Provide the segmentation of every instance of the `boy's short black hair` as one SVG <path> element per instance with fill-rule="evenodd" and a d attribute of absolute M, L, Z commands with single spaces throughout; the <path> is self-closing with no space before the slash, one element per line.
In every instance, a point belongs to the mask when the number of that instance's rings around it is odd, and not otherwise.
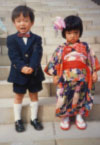
<path fill-rule="evenodd" d="M 81 37 L 83 30 L 83 24 L 81 18 L 78 16 L 71 15 L 71 16 L 66 17 L 64 20 L 66 27 L 62 30 L 62 34 L 63 38 L 67 38 L 65 36 L 66 31 L 77 30 L 81 31 L 80 32 L 80 37 Z"/>
<path fill-rule="evenodd" d="M 17 6 L 12 12 L 12 21 L 14 22 L 16 18 L 20 16 L 21 12 L 25 18 L 26 17 L 29 16 L 32 23 L 33 21 L 34 23 L 35 16 L 34 15 L 34 11 L 29 7 L 25 5 L 19 5 L 21 6 Z"/>

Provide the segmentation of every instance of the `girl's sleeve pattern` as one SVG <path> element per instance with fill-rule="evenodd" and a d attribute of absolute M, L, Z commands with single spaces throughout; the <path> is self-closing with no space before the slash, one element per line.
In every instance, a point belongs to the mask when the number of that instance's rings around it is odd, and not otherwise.
<path fill-rule="evenodd" d="M 51 58 L 44 71 L 49 75 L 57 75 L 56 65 L 60 63 L 61 63 L 61 56 L 62 50 L 60 45 L 55 51 L 51 57 Z"/>
<path fill-rule="evenodd" d="M 100 69 L 100 65 L 98 60 L 96 56 L 94 51 L 92 51 L 94 50 L 90 48 L 90 50 L 88 47 L 88 62 L 90 67 L 91 65 L 92 71 L 92 72 L 96 71 Z"/>

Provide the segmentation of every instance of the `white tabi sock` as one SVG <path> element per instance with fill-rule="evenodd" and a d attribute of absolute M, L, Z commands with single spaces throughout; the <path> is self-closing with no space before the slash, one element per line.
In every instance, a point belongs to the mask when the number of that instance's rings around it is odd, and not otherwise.
<path fill-rule="evenodd" d="M 37 118 L 38 108 L 38 101 L 34 101 L 36 102 L 32 102 L 30 103 L 31 111 L 31 119 L 32 121 Z"/>
<path fill-rule="evenodd" d="M 14 113 L 15 121 L 17 121 L 21 119 L 21 116 L 22 104 L 14 104 Z"/>
<path fill-rule="evenodd" d="M 76 120 L 80 121 L 78 122 L 83 122 L 84 121 L 82 117 L 82 115 L 78 114 L 76 116 Z"/>

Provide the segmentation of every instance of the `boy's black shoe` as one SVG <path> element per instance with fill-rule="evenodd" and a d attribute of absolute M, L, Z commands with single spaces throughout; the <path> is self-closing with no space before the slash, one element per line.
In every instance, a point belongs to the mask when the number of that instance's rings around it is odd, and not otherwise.
<path fill-rule="evenodd" d="M 34 119 L 33 122 L 31 119 L 31 122 L 30 122 L 33 127 L 37 130 L 42 130 L 43 128 L 42 124 L 41 123 L 38 119 Z"/>
<path fill-rule="evenodd" d="M 19 120 L 15 122 L 15 128 L 17 132 L 21 132 L 25 131 L 24 124 L 23 126 L 23 121 L 21 120 Z"/>

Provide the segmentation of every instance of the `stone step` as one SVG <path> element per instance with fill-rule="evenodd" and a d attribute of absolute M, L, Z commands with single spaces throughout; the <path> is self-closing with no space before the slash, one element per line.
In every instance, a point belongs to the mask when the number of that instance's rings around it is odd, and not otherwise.
<path fill-rule="evenodd" d="M 38 3 L 36 2 L 42 3 L 42 1 L 40 0 L 24 0 L 27 2 L 31 2 Z M 43 0 L 43 1 L 44 1 L 45 0 Z"/>
<path fill-rule="evenodd" d="M 88 37 L 91 36 L 100 36 L 100 32 L 99 34 L 98 30 L 84 30 L 83 35 L 83 37 L 88 36 Z"/>
<path fill-rule="evenodd" d="M 34 25 L 31 30 L 35 33 L 38 33 L 36 34 L 43 36 L 41 37 L 46 37 L 44 36 L 48 37 L 49 33 L 50 33 L 51 36 L 51 31 L 53 34 L 54 32 L 53 27 L 53 23 L 55 19 L 56 16 L 52 17 L 52 14 L 48 14 L 46 13 L 47 16 L 46 17 L 44 12 L 42 15 L 42 12 L 40 16 L 40 14 L 37 14 Z M 15 27 L 14 26 L 11 21 L 10 17 L 7 17 L 4 22 L 5 25 L 7 29 L 7 33 L 10 34 L 15 33 L 16 31 Z M 86 30 L 86 28 L 89 28 L 88 27 L 93 25 L 94 22 L 94 25 L 97 25 L 99 29 L 99 23 L 97 19 L 95 22 L 96 17 L 94 20 L 89 18 L 82 18 L 83 20 L 84 29 Z M 49 30 L 50 32 L 46 31 L 48 30 L 48 26 L 49 28 Z M 94 37 L 94 34 L 90 31 L 89 33 L 92 33 Z M 95 30 L 97 29 L 94 29 L 95 34 L 96 33 Z M 88 33 L 88 29 L 87 29 L 87 33 Z M 60 11 L 59 13 L 61 14 Z M 54 16 L 54 13 L 53 14 Z"/>
<path fill-rule="evenodd" d="M 59 127 L 59 123 L 57 122 L 47 122 L 43 123 L 44 127 L 44 130 L 42 131 L 38 131 L 34 130 L 34 128 L 29 124 L 24 127 L 26 127 L 26 131 L 22 133 L 17 133 L 14 128 L 14 125 L 0 125 L 0 145 L 36 145 L 68 145 L 66 144 L 75 145 L 95 145 L 99 145 L 100 141 L 100 133 L 99 135 L 100 122 L 96 122 L 97 121 L 93 122 L 87 122 L 88 127 L 86 130 L 82 131 L 77 129 L 75 125 L 76 124 L 72 124 L 70 130 L 66 131 L 62 131 Z"/>
<path fill-rule="evenodd" d="M 7 80 L 10 69 L 10 66 L 0 66 L 0 80 Z"/>
<path fill-rule="evenodd" d="M 41 120 L 45 122 L 46 121 L 54 121 L 55 119 L 55 106 L 56 98 L 49 97 L 51 98 L 46 99 L 42 97 L 40 98 L 39 99 L 39 111 L 38 116 Z M 0 99 L 0 112 L 2 120 L 1 118 L 0 120 L 0 124 L 7 124 L 11 123 L 10 124 L 14 122 L 13 107 L 14 97 L 13 99 L 9 98 L 10 99 Z M 28 98 L 24 98 L 23 103 L 22 113 L 22 117 L 25 122 L 29 122 L 30 120 L 30 99 Z"/>
<path fill-rule="evenodd" d="M 45 78 L 46 78 L 44 82 L 43 80 L 43 90 L 39 92 L 39 97 L 45 96 L 43 97 L 51 96 L 55 96 L 56 92 L 56 87 L 53 83 L 52 77 L 47 76 L 44 72 L 45 76 Z M 5 80 L 1 81 L 0 82 L 0 90 L 1 94 L 0 92 L 0 98 L 13 98 L 14 96 L 14 94 L 12 88 L 12 83 L 9 83 Z M 99 78 L 95 85 L 96 89 L 95 90 L 95 94 L 98 95 L 99 95 L 100 91 L 99 87 L 100 89 L 100 72 L 98 72 L 98 76 Z M 27 97 L 28 96 L 28 92 L 25 96 Z"/>
<path fill-rule="evenodd" d="M 99 8 L 99 6 L 91 2 L 87 1 L 86 2 L 82 1 L 81 0 L 81 4 L 80 1 L 71 1 L 73 2 L 69 5 L 74 6 L 75 6 L 76 9 L 94 9 Z"/>
<path fill-rule="evenodd" d="M 51 54 L 52 54 L 58 46 L 56 45 L 44 45 L 43 48 L 44 54 L 48 54 L 46 53 Z M 96 52 L 100 52 L 100 44 L 89 44 L 89 47 L 93 49 L 95 53 Z"/>
<path fill-rule="evenodd" d="M 98 8 L 98 6 L 90 1 L 88 0 L 87 3 L 81 2 L 82 3 L 78 3 L 81 1 L 70 1 L 66 0 L 68 1 L 63 0 L 63 4 L 61 1 L 53 1 L 53 4 L 52 1 L 38 1 L 40 0 L 36 1 L 27 1 L 21 0 L 23 1 L 17 1 L 15 4 L 15 1 L 11 0 L 13 1 L 9 1 L 7 0 L 6 5 L 9 6 L 13 6 L 14 8 L 15 5 L 22 4 L 26 4 L 32 6 L 32 4 L 34 4 L 33 7 L 37 7 L 36 6 L 38 7 L 42 5 L 53 6 L 66 6 L 64 5 L 69 6 L 71 6 L 76 5 L 78 8 L 83 7 L 85 8 L 86 6 L 88 9 L 93 8 Z M 0 4 L 3 6 L 5 6 L 5 1 L 0 1 Z M 85 4 L 89 3 L 88 4 L 88 5 Z"/>
<path fill-rule="evenodd" d="M 47 46 L 43 47 L 44 49 L 43 59 L 45 59 L 44 64 L 42 59 L 42 69 L 44 70 L 45 67 L 50 58 L 55 50 L 58 46 L 56 45 L 50 45 L 52 46 Z M 8 64 L 7 62 L 4 66 L 2 62 L 0 65 L 0 80 L 7 80 L 9 74 L 10 68 L 10 61 Z M 100 60 L 99 57 L 100 53 L 99 48 L 100 44 L 96 45 L 98 44 L 94 45 L 90 45 L 90 48 L 92 48 L 96 54 L 98 58 L 98 60 Z M 6 55 L 2 56 L 0 56 L 2 59 L 0 60 L 3 62 L 2 60 L 5 59 L 7 60 L 8 56 Z M 98 74 L 100 77 L 99 71 Z M 45 77 L 47 78 L 47 74 Z M 48 54 L 47 52 L 48 50 Z M 47 57 L 48 55 L 48 59 Z"/>
<path fill-rule="evenodd" d="M 18 1 L 14 0 L 0 0 L 0 4 L 5 6 L 6 3 L 6 5 L 11 4 L 15 4 L 16 1 L 16 5 L 18 2 L 20 5 L 20 1 L 21 3 L 25 1 L 26 0 L 16 0 Z"/>
<path fill-rule="evenodd" d="M 43 80 L 43 90 L 39 92 L 39 97 L 45 96 L 43 97 L 55 96 L 56 92 L 56 87 L 53 83 L 52 77 L 47 76 L 44 72 L 45 76 L 45 78 L 46 78 L 44 82 Z M 12 88 L 12 83 L 9 83 L 5 80 L 1 81 L 0 82 L 0 90 L 1 94 L 0 92 L 0 98 L 13 98 L 14 96 L 14 94 Z M 99 90 L 100 86 L 100 70 L 98 73 L 98 80 L 95 85 L 96 89 L 95 90 L 95 94 L 98 95 L 100 94 L 100 88 Z M 27 97 L 28 96 L 28 92 L 25 96 Z"/>
<path fill-rule="evenodd" d="M 0 66 L 9 66 L 11 64 L 9 59 L 7 55 L 2 56 L 1 54 L 0 59 Z"/>
<path fill-rule="evenodd" d="M 95 15 L 96 17 L 96 13 L 98 16 L 100 12 L 99 11 L 100 7 L 95 9 L 88 9 L 88 10 L 84 8 L 83 10 L 82 8 L 80 12 L 80 8 L 78 9 L 79 8 L 74 8 L 70 6 L 66 5 L 68 6 L 61 6 L 63 5 L 57 6 L 42 5 L 40 3 L 37 5 L 33 3 L 28 3 L 27 5 L 31 7 L 31 8 L 35 10 L 35 14 L 39 13 L 41 16 L 41 13 L 48 13 L 52 14 L 52 13 L 56 14 L 58 11 L 58 16 L 59 14 L 63 15 L 61 14 L 65 15 L 66 12 L 66 15 L 74 14 L 78 14 L 77 13 L 81 16 L 84 17 L 82 16 L 89 17 L 93 17 Z M 2 6 L 0 10 L 0 15 L 1 17 L 4 16 L 7 18 L 7 11 L 11 14 L 12 11 L 15 6 L 11 7 L 13 6 L 8 6 L 4 5 L 6 6 Z"/>
<path fill-rule="evenodd" d="M 88 25 L 87 28 L 87 30 L 100 30 L 100 25 Z"/>
<path fill-rule="evenodd" d="M 0 63 L 1 61 L 0 66 L 0 80 L 7 80 L 9 74 L 10 68 L 10 62 L 8 57 L 7 54 L 5 55 L 0 56 Z M 55 50 L 58 46 L 56 45 L 52 45 L 43 47 L 44 48 L 44 52 L 42 60 L 42 69 L 44 70 L 45 67 L 48 62 L 49 62 L 50 58 Z M 100 52 L 99 47 L 100 49 L 100 44 L 96 44 L 94 45 L 93 43 L 91 46 L 90 44 L 90 49 L 91 47 L 94 51 L 100 63 Z M 45 74 L 45 77 L 48 78 L 49 76 Z M 100 76 L 100 74 L 98 71 L 98 76 Z"/>
<path fill-rule="evenodd" d="M 50 98 L 44 97 L 40 97 L 39 100 L 39 111 L 38 116 L 40 119 L 41 120 L 45 122 L 52 121 L 59 121 L 59 117 L 58 119 L 55 115 L 56 99 L 55 97 L 48 97 Z M 8 99 L 0 99 L 0 113 L 1 115 L 0 124 L 7 124 L 11 123 L 10 124 L 14 122 L 13 105 L 14 99 L 10 98 Z M 97 114 L 100 114 L 100 96 L 96 96 L 94 100 L 94 105 L 92 110 L 89 115 L 89 117 L 85 120 L 90 121 L 100 121 L 100 116 Z M 22 113 L 22 117 L 25 122 L 29 122 L 30 120 L 30 102 L 29 98 L 24 98 L 23 103 Z"/>
<path fill-rule="evenodd" d="M 91 14 L 98 14 L 99 13 L 100 15 L 100 9 L 99 11 L 100 5 L 98 8 L 94 9 L 90 10 L 92 9 L 87 10 L 89 9 L 85 10 L 87 9 L 82 9 L 82 11 L 80 11 L 80 14 L 88 14 L 86 13 Z M 79 9 L 77 9 L 78 11 L 79 13 Z"/>
<path fill-rule="evenodd" d="M 53 122 L 43 123 L 44 127 L 44 130 L 42 131 L 38 131 L 34 130 L 32 126 L 29 123 L 26 127 L 26 131 L 22 133 L 19 133 L 15 132 L 14 125 L 0 125 L 0 145 L 35 145 L 66 145 L 66 143 L 72 145 L 79 145 L 77 144 L 84 145 L 99 145 L 100 139 L 99 129 L 100 127 L 100 123 L 95 121 L 96 122 L 87 122 L 88 128 L 85 130 L 84 131 L 78 130 L 74 124 L 72 125 L 70 130 L 68 131 L 62 131 L 59 127 L 59 123 L 57 122 Z"/>
<path fill-rule="evenodd" d="M 98 37 L 95 37 L 95 41 L 98 45 L 99 42 L 100 45 L 100 36 L 96 36 Z"/>
<path fill-rule="evenodd" d="M 0 57 L 4 56 L 7 60 L 9 59 L 8 56 L 8 49 L 6 45 L 1 45 L 0 48 L 0 54 L 1 56 Z M 46 64 L 46 58 L 45 53 L 43 53 L 42 62 L 42 64 Z M 7 62 L 10 66 L 10 62 L 11 61 Z M 44 45 L 43 48 L 44 50 Z M 7 59 L 6 57 L 7 55 Z M 46 47 L 45 46 L 45 48 L 46 48 Z M 56 48 L 56 47 L 55 46 L 55 48 Z M 3 59 L 3 58 L 2 57 L 2 59 Z M 2 63 L 2 60 L 1 61 Z M 5 63 L 4 62 L 4 64 L 5 64 Z"/>
<path fill-rule="evenodd" d="M 88 15 L 89 13 L 90 17 L 93 12 L 93 16 L 96 12 L 98 15 L 100 7 L 100 6 L 96 6 L 95 8 L 95 6 L 88 8 L 82 4 L 82 6 L 77 5 L 76 7 L 72 7 L 74 6 L 67 3 L 67 5 L 64 5 L 64 2 L 63 5 L 61 1 L 59 4 L 59 5 L 54 5 L 53 6 L 54 2 L 49 5 L 50 4 L 45 4 L 30 2 L 29 2 L 26 4 L 30 7 L 35 10 L 35 14 L 37 12 L 52 12 L 53 9 L 54 13 L 56 11 L 60 11 L 62 12 L 64 11 L 68 11 L 69 9 L 69 12 L 73 10 L 78 12 L 80 15 L 83 14 L 87 13 Z M 25 4 L 25 2 L 20 2 L 22 3 L 16 3 L 12 4 L 14 3 L 10 4 L 11 3 L 4 5 L 5 4 L 1 4 L 1 7 L 0 12 L 6 12 L 5 10 L 9 11 L 11 14 L 12 10 L 16 7 L 15 6 L 22 4 Z M 63 8 L 62 11 L 60 8 Z M 58 4 L 58 2 L 56 3 Z M 1 13 L 0 15 L 1 17 Z"/>
<path fill-rule="evenodd" d="M 10 66 L 10 62 L 8 56 L 6 55 L 1 55 L 0 58 L 0 67 L 1 73 L 0 71 L 1 77 L 0 75 L 0 80 L 6 80 L 9 72 L 9 67 L 7 66 Z M 47 50 L 44 51 L 42 62 L 42 65 L 46 65 L 49 61 L 51 57 L 53 52 L 54 52 L 55 49 L 53 49 L 55 47 L 51 45 L 51 51 L 50 49 L 47 53 Z M 100 63 L 100 50 L 99 52 L 97 47 L 97 50 L 92 49 L 97 53 L 94 54 L 96 54 L 99 61 Z M 55 48 L 57 48 L 58 45 L 57 44 Z M 48 47 L 46 48 L 50 48 L 50 47 Z M 6 69 L 7 72 L 5 72 Z"/>
<path fill-rule="evenodd" d="M 42 18 L 38 18 L 35 20 L 35 23 L 34 26 L 31 28 L 31 30 L 33 33 L 36 33 L 36 34 L 41 36 L 44 37 L 44 26 L 43 25 L 42 26 L 41 25 L 37 25 L 38 22 L 38 19 L 40 21 L 40 19 L 42 19 Z M 10 35 L 10 34 L 16 33 L 16 30 L 13 24 L 10 24 L 11 22 L 9 23 L 9 25 L 5 25 L 6 26 L 7 32 Z M 2 35 L 1 36 L 2 37 Z M 42 20 L 41 20 L 42 21 Z M 6 38 L 6 37 L 5 38 Z"/>
<path fill-rule="evenodd" d="M 52 34 L 49 39 L 48 39 L 46 36 L 44 41 L 45 43 L 43 44 L 48 45 L 58 45 L 64 42 L 65 42 L 65 38 L 64 40 L 61 36 L 61 38 L 57 37 L 59 38 L 55 37 L 52 37 Z M 95 44 L 98 43 L 96 44 L 100 43 L 100 39 L 99 41 L 100 36 L 93 36 L 95 37 L 91 36 L 85 36 L 87 37 L 83 37 L 79 40 L 84 41 L 90 44 Z"/>
<path fill-rule="evenodd" d="M 4 46 L 5 49 L 3 51 L 4 55 L 0 55 L 0 66 L 10 66 L 11 63 L 8 57 L 7 52 L 7 50 Z M 43 65 L 46 64 L 46 55 L 44 54 L 43 53 L 42 62 L 41 62 Z"/>
<path fill-rule="evenodd" d="M 77 14 L 77 12 L 71 11 L 73 12 L 67 11 L 62 11 L 64 12 L 56 11 L 57 12 L 51 11 L 53 12 L 45 12 L 37 13 L 36 16 L 35 22 L 33 27 L 32 28 L 33 30 L 34 26 L 42 27 L 41 26 L 43 27 L 43 25 L 45 29 L 46 26 L 53 26 L 53 22 L 54 22 L 56 15 L 57 17 L 59 13 L 59 16 L 63 17 L 63 18 L 67 16 L 71 14 Z M 12 25 L 11 16 L 7 17 L 9 16 L 6 17 L 2 15 L 1 16 L 0 18 L 4 18 L 2 17 L 6 18 L 3 20 L 5 26 L 6 26 L 8 33 L 8 34 L 10 33 L 14 33 L 16 30 L 13 24 Z M 93 24 L 93 22 L 98 23 L 99 23 L 97 18 L 95 17 L 92 18 L 88 17 L 82 17 L 84 27 L 89 26 Z M 94 21 L 96 20 L 97 22 Z M 67 15 L 66 14 L 67 12 Z"/>
<path fill-rule="evenodd" d="M 85 145 L 83 144 L 88 145 L 99 145 L 100 139 L 98 138 L 90 138 L 86 139 L 88 138 L 82 139 L 83 138 L 79 139 L 63 139 L 55 141 L 57 142 L 57 145 L 62 145 L 60 144 L 65 145 L 66 145 L 66 143 L 70 144 L 71 145 L 80 145 L 78 144 Z"/>
<path fill-rule="evenodd" d="M 85 17 L 83 16 L 88 17 L 93 17 L 91 18 L 95 17 L 96 18 L 97 17 L 98 18 L 100 14 L 100 11 L 95 12 L 94 11 L 92 12 L 87 13 L 87 12 L 82 13 L 84 12 L 80 13 L 79 11 L 79 16 L 81 17 Z"/>
<path fill-rule="evenodd" d="M 54 30 L 53 26 L 53 22 L 52 25 L 52 27 L 45 27 L 44 30 L 44 35 L 41 35 L 45 37 L 43 38 L 49 39 L 49 37 L 54 37 L 54 40 L 58 38 L 62 39 L 60 38 L 62 38 L 60 30 L 58 33 Z M 100 37 L 100 34 L 98 30 L 87 30 L 87 26 L 86 25 L 83 33 L 82 38 L 82 39 L 90 37 L 92 39 L 95 39 L 96 37 Z M 94 41 L 91 42 L 91 40 L 89 42 L 93 43 Z M 34 31 L 33 30 L 33 32 L 34 32 Z"/>
<path fill-rule="evenodd" d="M 46 64 L 46 54 L 53 53 L 54 51 L 58 46 L 60 43 L 61 45 L 60 39 L 62 42 L 66 42 L 64 41 L 66 40 L 62 39 L 60 31 L 57 35 L 56 31 L 55 34 L 52 36 L 54 37 L 52 41 L 51 39 L 51 41 L 55 42 L 53 41 L 54 39 L 58 41 L 58 42 L 54 41 L 56 42 L 52 44 L 52 42 L 50 45 L 50 41 L 48 46 L 48 44 L 46 45 L 45 46 L 46 41 L 45 40 L 47 39 L 41 39 L 44 40 L 43 45 L 42 43 L 43 49 L 43 51 L 42 64 Z M 0 59 L 0 65 L 2 66 L 3 64 L 7 66 L 8 65 L 10 65 L 10 62 L 8 56 L 8 49 L 5 43 L 6 43 L 5 39 L 0 39 L 1 44 L 0 51 L 1 57 L 0 55 L 1 59 L 0 57 L 1 61 Z M 89 41 L 93 42 L 93 41 L 96 43 L 91 43 L 89 44 L 90 48 L 91 48 L 95 51 L 93 52 L 100 52 L 100 48 L 99 50 L 100 46 L 100 43 L 95 41 L 99 41 L 99 35 L 97 39 L 97 37 L 94 37 L 94 41 L 92 37 L 91 38 L 89 37 L 90 38 Z M 85 41 L 86 39 L 86 37 L 82 37 L 81 40 Z M 87 38 L 88 40 L 88 37 Z M 6 60 L 3 60 L 4 59 Z M 59 44 L 58 43 L 59 42 Z"/>
<path fill-rule="evenodd" d="M 51 1 L 43 1 L 45 4 L 51 5 L 51 6 L 54 5 L 54 6 L 60 6 L 61 5 L 65 6 L 66 5 L 72 6 L 76 4 L 78 4 L 76 5 L 77 7 L 82 7 L 82 4 L 85 7 L 85 6 L 89 8 L 91 8 L 91 7 L 97 7 L 97 5 L 95 5 L 94 3 L 92 4 L 92 2 L 88 0 L 88 1 L 86 1 L 87 3 L 84 3 L 83 1 L 80 3 L 80 1 L 77 1 L 75 0 L 75 1 L 72 0 L 72 1 L 66 0 L 66 1 L 63 1 L 63 4 L 62 3 L 61 1 L 54 0 L 54 1 L 51 0 Z M 89 5 L 86 5 L 88 3 Z M 55 2 L 53 3 L 53 2 Z M 91 4 L 91 5 L 90 5 Z"/>
<path fill-rule="evenodd" d="M 96 95 L 99 96 L 100 92 L 100 70 L 98 73 L 98 80 L 95 84 L 95 97 Z M 52 83 L 53 81 L 52 80 L 52 76 L 51 78 L 47 78 L 48 81 L 50 79 L 49 83 L 51 84 L 50 89 L 50 94 L 51 92 L 50 96 L 55 96 L 56 92 L 56 86 Z M 98 99 L 99 99 L 99 98 L 98 97 Z"/>
<path fill-rule="evenodd" d="M 10 66 L 0 66 L 0 80 L 7 80 L 10 70 Z M 45 65 L 42 65 L 42 69 L 44 72 Z M 45 73 L 45 77 L 48 78 L 48 77 Z"/>
<path fill-rule="evenodd" d="M 0 90 L 1 94 L 0 92 L 0 98 L 13 98 L 14 96 L 12 83 L 8 83 L 7 81 L 0 81 Z M 38 96 L 39 94 L 39 97 L 43 97 L 41 96 L 45 97 L 49 97 L 51 95 L 50 88 L 51 87 L 50 78 L 48 79 L 47 77 L 45 81 L 43 81 L 43 90 L 39 92 Z M 26 93 L 25 97 L 28 97 L 28 91 L 27 94 Z"/>

